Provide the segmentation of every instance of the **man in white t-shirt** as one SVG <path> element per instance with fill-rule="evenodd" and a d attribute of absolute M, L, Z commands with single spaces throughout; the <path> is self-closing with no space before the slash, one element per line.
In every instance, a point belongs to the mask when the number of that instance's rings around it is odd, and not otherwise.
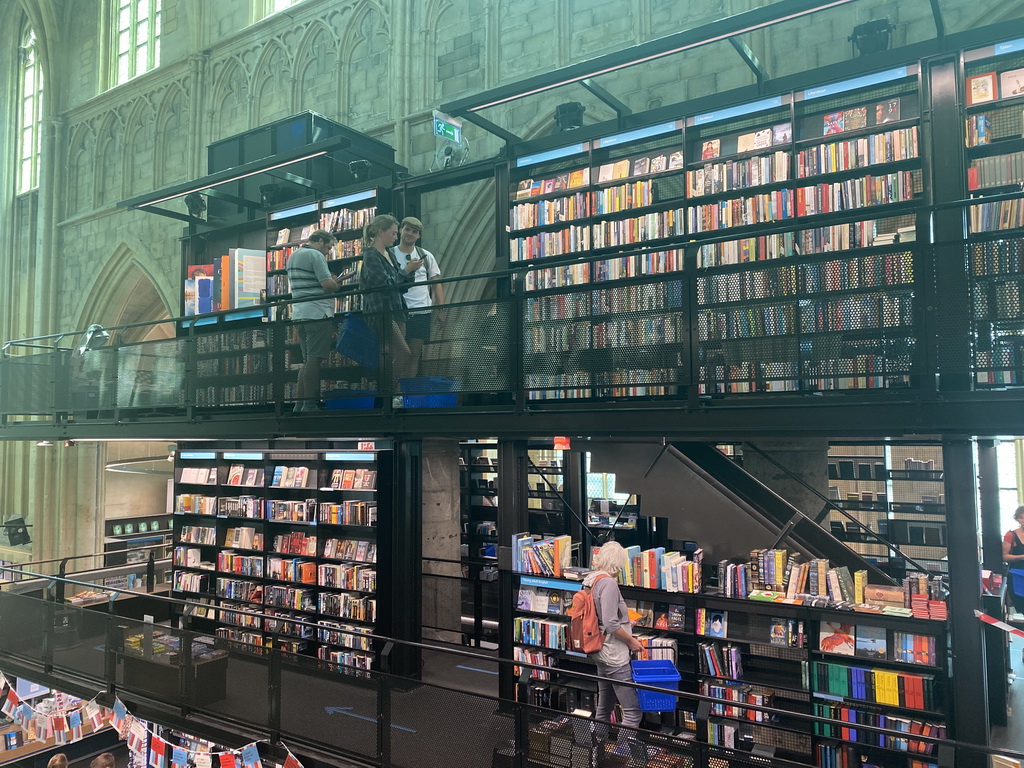
<path fill-rule="evenodd" d="M 411 353 L 410 370 L 418 374 L 420 361 L 424 344 L 430 340 L 432 312 L 427 308 L 444 304 L 443 287 L 439 284 L 430 286 L 416 284 L 405 292 L 404 299 L 408 312 L 406 327 L 406 339 Z M 417 217 L 407 216 L 400 222 L 399 243 L 390 249 L 391 255 L 400 270 L 404 270 L 411 259 L 416 258 L 422 259 L 422 265 L 415 273 L 414 282 L 418 283 L 439 278 L 441 274 L 434 255 L 430 252 L 416 245 L 422 233 L 423 224 Z"/>

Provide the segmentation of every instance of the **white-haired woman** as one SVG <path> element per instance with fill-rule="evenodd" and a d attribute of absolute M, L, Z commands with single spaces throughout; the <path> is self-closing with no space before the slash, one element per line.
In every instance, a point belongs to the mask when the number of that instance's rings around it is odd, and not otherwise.
<path fill-rule="evenodd" d="M 584 580 L 584 587 L 590 588 L 601 630 L 606 637 L 600 651 L 592 655 L 597 665 L 597 673 L 602 679 L 598 685 L 598 698 L 596 720 L 609 721 L 616 700 L 621 707 L 623 716 L 622 724 L 634 728 L 639 727 L 642 717 L 636 690 L 630 686 L 616 685 L 615 681 L 632 682 L 630 652 L 639 651 L 644 647 L 631 633 L 628 612 L 615 577 L 627 564 L 627 554 L 619 542 L 609 541 L 602 546 L 592 561 L 592 571 Z"/>

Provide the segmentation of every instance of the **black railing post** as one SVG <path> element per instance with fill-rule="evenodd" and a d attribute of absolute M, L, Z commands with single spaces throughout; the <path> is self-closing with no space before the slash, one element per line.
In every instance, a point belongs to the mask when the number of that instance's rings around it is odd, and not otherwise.
<path fill-rule="evenodd" d="M 147 593 L 152 593 L 155 588 L 155 552 L 151 550 L 147 559 L 146 580 L 146 589 Z"/>
<path fill-rule="evenodd" d="M 58 567 L 58 579 L 55 586 L 55 602 L 62 604 L 65 602 L 65 584 L 67 566 L 69 559 L 65 558 L 60 563 Z"/>
<path fill-rule="evenodd" d="M 529 693 L 529 681 L 531 673 L 530 668 L 522 667 L 516 683 L 517 691 L 517 702 L 515 706 L 516 728 L 516 757 L 518 765 L 522 768 L 527 768 L 527 756 L 529 752 L 529 718 L 526 710 Z"/>
<path fill-rule="evenodd" d="M 281 698 L 283 690 L 282 679 L 282 653 L 271 651 L 268 670 L 269 676 L 268 705 L 268 729 L 270 733 L 270 741 L 277 744 L 280 740 L 281 728 Z"/>
<path fill-rule="evenodd" d="M 395 647 L 393 643 L 387 642 L 380 654 L 380 673 L 376 676 L 378 681 L 377 736 L 377 745 L 382 767 L 388 768 L 392 765 L 391 722 L 392 717 L 389 680 L 390 676 L 391 662 L 390 656 Z"/>
<path fill-rule="evenodd" d="M 525 291 L 523 273 L 515 273 L 510 280 L 511 291 L 508 299 L 510 304 L 512 336 L 511 345 L 513 352 L 510 364 L 512 368 L 510 379 L 513 387 L 514 411 L 520 413 L 525 412 L 528 396 L 526 388 L 525 375 L 524 304 Z"/>

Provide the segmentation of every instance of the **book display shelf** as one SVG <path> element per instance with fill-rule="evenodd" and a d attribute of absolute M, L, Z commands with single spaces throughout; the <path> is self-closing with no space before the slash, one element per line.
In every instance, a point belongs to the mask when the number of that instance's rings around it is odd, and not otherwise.
<path fill-rule="evenodd" d="M 746 564 L 721 566 L 718 590 L 704 586 L 700 550 L 679 559 L 657 547 L 642 552 L 636 546 L 628 571 L 619 575 L 620 586 L 645 658 L 671 660 L 681 674 L 680 690 L 713 698 L 708 704 L 682 703 L 678 710 L 646 715 L 675 733 L 690 730 L 709 755 L 731 765 L 729 750 L 757 748 L 760 755 L 825 766 L 870 764 L 895 768 L 921 768 L 938 765 L 935 747 L 915 739 L 915 735 L 946 737 L 951 701 L 945 606 L 932 579 L 913 575 L 900 587 L 868 585 L 862 574 L 855 579 L 826 561 L 813 561 L 800 571 L 799 558 L 783 550 L 755 550 Z M 516 534 L 512 543 L 517 601 L 513 632 L 516 658 L 546 668 L 532 671 L 526 690 L 532 704 L 556 709 L 593 711 L 595 694 L 566 676 L 567 671 L 587 671 L 588 659 L 567 649 L 568 619 L 564 614 L 586 571 L 568 565 L 569 538 Z M 885 737 L 855 728 L 859 723 L 906 732 L 906 737 Z M 836 722 L 812 724 L 798 715 L 816 715 Z M 764 713 L 741 705 L 772 707 L 782 713 Z M 908 607 L 905 594 L 915 595 Z"/>
<path fill-rule="evenodd" d="M 173 586 L 175 597 L 201 601 L 209 607 L 198 614 L 218 636 L 251 646 L 272 647 L 291 653 L 312 655 L 341 670 L 355 672 L 371 668 L 375 656 L 370 638 L 360 638 L 378 626 L 378 569 L 391 561 L 378 555 L 378 510 L 386 516 L 391 502 L 391 452 L 388 443 L 337 444 L 334 450 L 300 451 L 246 451 L 180 450 L 176 456 L 174 563 Z M 296 624 L 297 619 L 317 626 Z"/>
<path fill-rule="evenodd" d="M 930 573 L 939 574 L 947 573 L 946 551 L 947 541 L 942 448 L 937 445 L 890 442 L 873 444 L 831 444 L 829 451 L 829 497 L 863 525 L 896 547 L 900 555 L 911 558 Z M 829 524 L 832 534 L 895 578 L 901 578 L 908 566 L 903 557 L 895 556 L 886 545 L 871 542 L 875 539 L 848 517 L 834 510 L 829 515 Z"/>
<path fill-rule="evenodd" d="M 333 257 L 327 261 L 331 272 L 343 286 L 357 285 L 363 227 L 377 214 L 379 207 L 387 208 L 386 194 L 382 189 L 370 188 L 269 212 L 267 224 L 267 300 L 272 300 L 291 294 L 285 266 L 291 253 L 305 243 L 312 232 L 321 229 L 332 232 L 338 240 Z M 358 294 L 344 293 L 338 297 L 338 312 L 360 310 Z"/>
<path fill-rule="evenodd" d="M 1024 338 L 1024 310 L 1021 305 L 1024 235 L 1024 201 L 1019 195 L 1024 176 L 1024 49 L 1018 40 L 965 52 L 963 58 L 965 98 L 964 115 L 968 192 L 973 198 L 1000 197 L 969 206 L 967 223 L 970 234 L 967 261 L 973 314 L 973 363 L 976 387 L 984 389 L 1024 384 L 1024 362 L 1021 345 Z"/>
<path fill-rule="evenodd" d="M 916 239 L 913 213 L 922 191 L 919 83 L 916 65 L 813 88 L 693 119 L 700 125 L 687 131 L 688 186 L 699 204 L 690 210 L 692 230 L 720 236 L 717 241 L 699 246 L 696 268 L 699 351 L 698 391 L 703 395 L 886 388 L 908 386 L 916 347 L 914 253 L 906 244 Z M 721 238 L 735 231 L 736 239 Z"/>
<path fill-rule="evenodd" d="M 498 480 L 498 462 L 497 445 L 495 441 L 463 442 L 460 446 L 460 488 L 462 535 L 461 555 L 464 560 L 497 560 Z"/>
<path fill-rule="evenodd" d="M 266 327 L 232 329 L 200 334 L 195 336 L 196 406 L 203 407 L 237 406 L 274 401 L 275 371 L 274 329 Z"/>

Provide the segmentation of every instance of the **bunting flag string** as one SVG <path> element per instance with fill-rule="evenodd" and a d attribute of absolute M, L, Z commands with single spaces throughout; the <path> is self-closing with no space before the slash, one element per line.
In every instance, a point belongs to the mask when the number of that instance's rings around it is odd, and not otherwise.
<path fill-rule="evenodd" d="M 148 728 L 146 721 L 133 716 L 117 696 L 112 708 L 104 707 L 94 699 L 69 701 L 62 696 L 58 701 L 60 706 L 57 711 L 50 713 L 37 712 L 28 701 L 22 701 L 4 674 L 0 671 L 0 711 L 12 719 L 24 732 L 26 741 L 45 741 L 52 737 L 56 743 L 62 745 L 82 739 L 84 735 L 84 721 L 88 721 L 94 732 L 109 723 L 132 752 L 137 755 L 148 768 L 234 768 L 264 768 L 258 749 L 259 742 L 252 742 L 239 749 L 220 752 L 193 751 L 174 746 Z M 286 745 L 281 744 L 287 754 L 283 768 L 303 768 L 302 764 Z"/>

